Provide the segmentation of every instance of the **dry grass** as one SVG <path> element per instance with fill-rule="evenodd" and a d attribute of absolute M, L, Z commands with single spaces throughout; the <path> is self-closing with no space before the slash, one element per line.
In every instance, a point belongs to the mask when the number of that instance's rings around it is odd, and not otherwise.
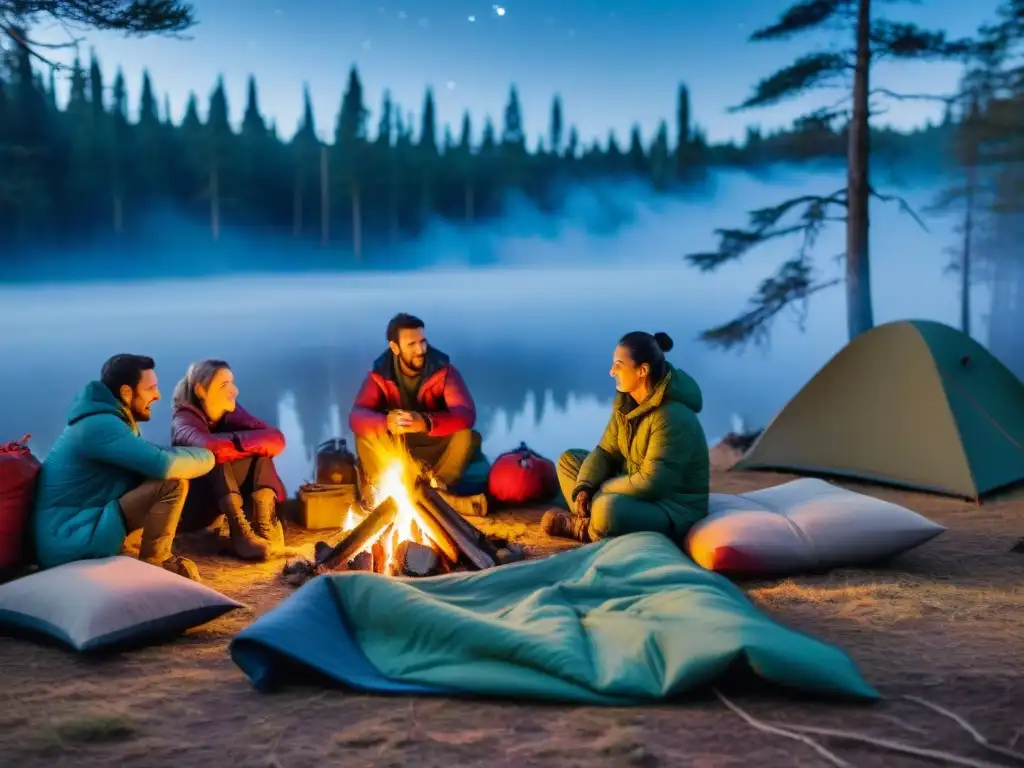
<path fill-rule="evenodd" d="M 301 768 L 305 766 L 544 766 L 602 768 L 677 766 L 712 768 L 828 765 L 824 758 L 804 744 L 755 730 L 711 696 L 680 705 L 628 710 L 365 696 L 301 687 L 273 695 L 257 695 L 226 654 L 229 639 L 256 616 L 275 606 L 290 591 L 275 579 L 281 563 L 244 565 L 219 556 L 191 541 L 207 583 L 253 607 L 199 628 L 173 644 L 106 659 L 86 659 L 52 649 L 0 638 L 0 751 L 4 764 L 23 766 L 159 766 Z M 1024 532 L 1024 503 L 1012 498 L 979 508 L 956 500 L 855 487 L 914 509 L 950 528 L 946 535 L 882 567 L 744 585 L 753 599 L 779 620 L 844 647 L 887 698 L 880 706 L 867 707 L 813 703 L 765 691 L 729 690 L 728 697 L 760 721 L 856 731 L 885 739 L 966 755 L 998 765 L 1013 765 L 1009 758 L 987 751 L 947 717 L 902 697 L 916 695 L 965 717 L 990 741 L 1007 746 L 1024 728 L 1024 555 L 1008 552 Z M 896 768 L 937 764 L 874 747 L 815 735 L 816 739 L 851 765 Z M 485 520 L 480 526 L 520 542 L 536 555 L 566 546 L 536 533 L 538 513 L 526 511 Z M 714 477 L 715 490 L 741 492 L 786 480 L 782 476 L 738 474 Z M 290 534 L 290 540 L 308 551 L 316 536 Z"/>

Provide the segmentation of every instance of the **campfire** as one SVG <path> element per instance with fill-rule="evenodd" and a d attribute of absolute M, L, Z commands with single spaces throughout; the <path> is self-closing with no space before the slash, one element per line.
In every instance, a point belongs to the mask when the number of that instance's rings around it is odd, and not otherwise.
<path fill-rule="evenodd" d="M 349 508 L 341 525 L 340 540 L 334 546 L 322 541 L 316 544 L 314 561 L 294 561 L 285 566 L 285 577 L 294 583 L 301 583 L 321 573 L 341 571 L 368 571 L 391 576 L 428 576 L 459 570 L 481 570 L 522 559 L 523 549 L 502 539 L 489 537 L 466 520 L 456 507 L 480 510 L 484 499 L 456 497 L 436 487 L 430 476 L 420 471 L 418 464 L 396 450 L 385 464 L 386 471 L 364 483 L 364 503 Z"/>

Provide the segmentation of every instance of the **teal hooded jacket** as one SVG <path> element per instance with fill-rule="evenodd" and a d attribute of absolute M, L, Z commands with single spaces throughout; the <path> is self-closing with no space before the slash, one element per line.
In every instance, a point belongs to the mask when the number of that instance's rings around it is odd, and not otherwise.
<path fill-rule="evenodd" d="M 213 468 L 215 461 L 212 452 L 199 448 L 163 448 L 143 439 L 130 413 L 100 381 L 92 381 L 74 398 L 68 410 L 67 425 L 44 460 L 38 481 L 32 528 L 37 557 L 41 567 L 47 568 L 78 560 L 113 556 L 120 552 L 127 532 L 118 499 L 145 480 L 191 479 L 204 475 Z"/>

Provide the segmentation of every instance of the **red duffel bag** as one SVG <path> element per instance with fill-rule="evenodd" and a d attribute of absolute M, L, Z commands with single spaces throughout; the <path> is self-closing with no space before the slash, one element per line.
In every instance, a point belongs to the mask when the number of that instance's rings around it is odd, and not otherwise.
<path fill-rule="evenodd" d="M 502 503 L 516 505 L 527 505 L 549 500 L 558 492 L 559 486 L 555 467 L 552 462 L 529 449 L 524 442 L 517 450 L 500 455 L 492 464 L 488 477 L 488 493 L 495 500 Z"/>
<path fill-rule="evenodd" d="M 27 525 L 34 499 L 35 487 L 41 464 L 26 445 L 31 435 L 25 435 L 21 440 L 0 445 L 0 570 L 17 568 L 27 563 Z"/>

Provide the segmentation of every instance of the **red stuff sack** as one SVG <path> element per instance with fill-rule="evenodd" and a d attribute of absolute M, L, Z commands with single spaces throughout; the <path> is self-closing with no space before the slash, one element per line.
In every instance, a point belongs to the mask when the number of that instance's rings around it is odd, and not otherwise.
<path fill-rule="evenodd" d="M 537 503 L 551 499 L 560 490 L 555 465 L 549 460 L 537 454 L 528 448 L 525 443 L 521 443 L 519 449 L 500 455 L 493 463 L 488 476 L 488 494 L 498 502 L 514 505 L 524 505 Z"/>
<path fill-rule="evenodd" d="M 27 564 L 27 524 L 34 500 L 36 481 L 42 466 L 26 445 L 31 435 L 25 435 L 21 440 L 0 445 L 0 570 L 14 569 Z"/>

